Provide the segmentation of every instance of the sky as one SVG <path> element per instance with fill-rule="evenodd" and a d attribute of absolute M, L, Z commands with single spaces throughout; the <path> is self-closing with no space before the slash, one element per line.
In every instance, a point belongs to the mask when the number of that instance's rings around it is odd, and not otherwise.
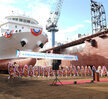
<path fill-rule="evenodd" d="M 56 41 L 61 42 L 67 40 L 67 39 L 71 41 L 73 36 L 80 33 L 81 34 L 86 34 L 91 33 L 91 21 L 90 4 L 90 0 L 64 0 L 61 11 L 61 14 L 58 22 L 58 26 L 59 30 L 56 34 L 56 38 L 55 36 Z M 48 17 L 49 19 L 49 15 L 51 8 L 53 8 L 55 5 L 55 0 L 0 0 L 0 18 L 4 17 L 12 11 L 14 11 L 18 13 L 27 15 L 28 16 L 32 17 L 38 21 L 43 27 L 45 32 L 49 35 L 52 33 L 48 33 L 45 29 L 47 22 Z M 108 22 L 108 9 L 107 4 L 108 6 L 108 0 L 94 0 L 103 4 L 106 12 L 106 18 Z"/>

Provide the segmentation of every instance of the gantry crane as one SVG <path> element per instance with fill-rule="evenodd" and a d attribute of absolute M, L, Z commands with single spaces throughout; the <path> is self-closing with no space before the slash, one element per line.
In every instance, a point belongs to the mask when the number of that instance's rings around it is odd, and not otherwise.
<path fill-rule="evenodd" d="M 104 6 L 102 4 L 95 2 L 97 1 L 91 0 L 90 0 L 91 2 L 91 15 L 92 29 L 92 33 L 95 33 L 103 31 L 107 29 L 106 16 Z"/>
<path fill-rule="evenodd" d="M 55 11 L 54 9 L 51 9 L 50 14 L 50 16 L 48 20 L 47 21 L 46 30 L 49 30 L 47 31 L 52 33 L 52 47 L 56 46 L 55 45 L 55 32 L 57 32 L 58 31 L 57 26 L 58 20 L 60 16 L 62 6 L 63 2 L 63 0 L 56 0 L 56 5 L 53 6 L 57 6 L 56 7 Z"/>

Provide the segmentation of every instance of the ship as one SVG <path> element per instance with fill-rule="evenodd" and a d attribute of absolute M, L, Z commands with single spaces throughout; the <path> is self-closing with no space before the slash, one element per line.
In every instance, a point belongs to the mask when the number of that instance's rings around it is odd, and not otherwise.
<path fill-rule="evenodd" d="M 68 66 L 89 66 L 93 67 L 91 66 L 96 66 L 97 69 L 99 65 L 100 66 L 106 66 L 108 69 L 108 43 L 107 45 L 108 39 L 108 29 L 106 30 L 104 30 L 104 31 L 93 34 L 87 35 L 84 36 L 72 41 L 65 44 L 59 45 L 61 46 L 56 46 L 52 48 L 47 49 L 43 51 L 40 52 L 45 53 L 53 53 L 60 54 L 69 55 L 73 55 L 78 56 L 78 60 L 77 61 L 63 60 L 61 61 L 61 65 L 59 65 L 63 67 Z M 43 59 L 41 60 L 37 60 L 39 61 L 37 65 L 47 65 L 45 66 L 51 65 L 47 60 Z"/>
<path fill-rule="evenodd" d="M 48 42 L 48 38 L 47 34 L 43 31 L 43 27 L 40 25 L 39 25 L 38 21 L 28 16 L 24 15 L 12 14 L 14 15 L 9 15 L 4 18 L 5 19 L 1 21 L 0 26 L 0 70 L 6 70 L 8 69 L 8 65 L 6 65 L 10 62 L 12 63 L 16 62 L 16 63 L 24 65 L 24 64 L 31 65 L 29 64 L 34 65 L 36 63 L 36 59 L 27 58 L 25 59 L 18 59 L 16 55 L 16 51 L 18 50 L 25 51 L 35 51 L 35 52 L 39 51 L 39 49 L 43 48 L 44 45 Z"/>

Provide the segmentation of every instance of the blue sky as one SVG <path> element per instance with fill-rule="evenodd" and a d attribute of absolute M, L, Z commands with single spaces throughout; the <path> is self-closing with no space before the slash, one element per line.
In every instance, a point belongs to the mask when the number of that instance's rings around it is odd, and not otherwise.
<path fill-rule="evenodd" d="M 67 39 L 68 37 L 71 41 L 71 37 L 74 35 L 79 33 L 84 34 L 91 33 L 91 26 L 90 19 L 91 21 L 90 8 L 90 0 L 64 0 L 62 8 L 60 17 L 58 23 L 59 32 L 57 33 L 56 34 L 56 40 L 58 40 L 62 41 Z M 54 1 L 56 0 L 0 0 L 0 4 L 1 8 L 0 11 L 2 14 L 1 16 L 6 15 L 10 11 L 15 10 L 19 12 L 20 13 L 25 13 L 30 16 L 34 18 L 39 21 L 39 22 L 44 28 L 45 32 L 47 32 L 45 29 L 46 21 L 48 19 L 50 10 L 51 10 L 50 7 L 53 6 L 54 6 Z M 105 9 L 107 18 L 107 23 L 108 21 L 108 9 L 107 4 L 108 6 L 108 0 L 94 0 L 103 4 Z M 60 36 L 61 38 L 61 39 L 59 38 Z M 48 34 L 50 33 L 46 33 Z"/>
<path fill-rule="evenodd" d="M 71 34 L 69 35 L 74 34 L 72 35 L 79 33 L 83 34 L 90 33 L 91 33 L 91 25 L 90 20 L 91 20 L 90 5 L 90 0 L 64 0 L 64 4 L 63 5 L 61 14 L 59 22 L 60 25 L 59 25 L 61 29 L 64 28 L 75 27 L 79 25 L 81 25 L 76 29 L 78 30 L 71 32 L 73 33 L 67 33 L 68 35 Z M 107 18 L 107 22 L 108 20 L 108 0 L 95 0 L 98 2 L 102 3 L 104 6 L 106 12 Z"/>

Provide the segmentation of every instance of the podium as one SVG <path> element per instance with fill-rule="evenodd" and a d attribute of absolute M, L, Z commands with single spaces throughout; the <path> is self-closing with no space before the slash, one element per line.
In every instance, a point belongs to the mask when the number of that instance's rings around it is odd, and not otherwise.
<path fill-rule="evenodd" d="M 95 72 L 95 81 L 99 81 L 99 72 Z"/>

